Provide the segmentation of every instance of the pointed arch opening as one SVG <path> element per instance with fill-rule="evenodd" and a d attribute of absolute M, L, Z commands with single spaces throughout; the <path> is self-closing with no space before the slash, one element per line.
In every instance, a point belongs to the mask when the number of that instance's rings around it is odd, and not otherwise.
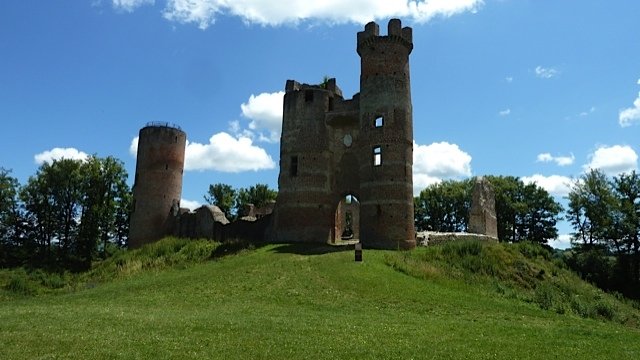
<path fill-rule="evenodd" d="M 359 242 L 360 234 L 360 203 L 357 197 L 350 193 L 342 197 L 341 198 L 336 207 L 335 214 L 334 232 L 333 244 L 342 244 L 355 243 Z"/>

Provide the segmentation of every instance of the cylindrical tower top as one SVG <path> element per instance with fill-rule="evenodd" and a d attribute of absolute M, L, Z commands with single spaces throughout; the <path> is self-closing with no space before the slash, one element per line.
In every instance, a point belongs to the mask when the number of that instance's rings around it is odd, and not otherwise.
<path fill-rule="evenodd" d="M 379 26 L 375 22 L 371 22 L 365 25 L 365 30 L 357 33 L 357 51 L 360 56 L 364 54 L 366 49 L 375 46 L 375 42 L 395 42 L 400 44 L 407 48 L 408 52 L 407 55 L 413 50 L 412 33 L 412 28 L 408 27 L 402 28 L 401 21 L 398 19 L 391 19 L 388 24 L 388 32 L 387 36 L 380 36 L 379 31 Z"/>

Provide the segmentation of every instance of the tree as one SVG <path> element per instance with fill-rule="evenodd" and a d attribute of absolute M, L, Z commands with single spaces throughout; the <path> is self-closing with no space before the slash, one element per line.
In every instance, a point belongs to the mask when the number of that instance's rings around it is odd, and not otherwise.
<path fill-rule="evenodd" d="M 473 184 L 471 180 L 457 181 L 450 180 L 435 184 L 430 186 L 423 190 L 418 197 L 414 198 L 415 220 L 416 228 L 420 230 L 447 232 L 462 232 L 467 231 L 471 198 L 471 193 Z"/>
<path fill-rule="evenodd" d="M 10 171 L 0 167 L 0 266 L 14 266 L 19 264 L 16 253 L 19 247 L 21 214 L 19 210 L 18 195 L 19 184 L 17 180 L 10 175 Z"/>
<path fill-rule="evenodd" d="M 107 248 L 110 242 L 121 243 L 124 230 L 117 227 L 128 226 L 121 220 L 128 217 L 130 197 L 130 190 L 126 184 L 127 174 L 122 163 L 113 157 L 101 158 L 93 156 L 85 161 L 82 166 L 83 182 L 83 192 L 80 236 L 78 241 L 79 258 L 83 267 L 88 267 L 92 258 L 92 253 L 95 249 L 98 241 L 101 245 L 103 259 L 107 254 Z"/>
<path fill-rule="evenodd" d="M 247 189 L 246 188 L 242 188 L 238 191 L 238 195 L 236 203 L 236 210 L 238 214 L 241 214 L 246 205 L 253 204 L 257 208 L 263 207 L 268 203 L 275 200 L 277 196 L 277 191 L 270 189 L 267 184 L 258 184 Z"/>
<path fill-rule="evenodd" d="M 610 236 L 614 219 L 615 198 L 612 186 L 602 171 L 592 169 L 575 182 L 568 196 L 569 204 L 568 203 L 567 217 L 576 232 L 573 235 L 574 241 L 583 247 L 588 248 L 593 248 L 597 246 L 608 246 Z"/>
<path fill-rule="evenodd" d="M 209 185 L 208 193 L 204 195 L 205 200 L 208 203 L 216 206 L 224 212 L 227 219 L 233 219 L 235 214 L 233 212 L 236 206 L 237 199 L 238 193 L 231 185 L 219 183 Z"/>
<path fill-rule="evenodd" d="M 618 291 L 635 298 L 640 298 L 640 176 L 634 171 L 627 174 L 621 174 L 610 179 L 600 170 L 591 170 L 574 183 L 568 197 L 569 201 L 568 217 L 574 229 L 573 240 L 574 258 L 568 263 L 585 278 L 593 280 L 602 288 Z"/>

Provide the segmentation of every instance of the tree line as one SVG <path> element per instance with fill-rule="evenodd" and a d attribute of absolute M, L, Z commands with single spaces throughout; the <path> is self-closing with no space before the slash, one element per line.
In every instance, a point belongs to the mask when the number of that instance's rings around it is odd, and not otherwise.
<path fill-rule="evenodd" d="M 5 267 L 25 266 L 46 268 L 52 270 L 65 270 L 82 271 L 90 268 L 92 260 L 98 257 L 106 257 L 111 246 L 126 246 L 127 240 L 131 199 L 131 191 L 126 183 L 127 175 L 122 162 L 112 157 L 100 158 L 96 156 L 91 156 L 84 160 L 62 159 L 42 164 L 23 186 L 5 168 L 0 168 L 0 266 Z"/>

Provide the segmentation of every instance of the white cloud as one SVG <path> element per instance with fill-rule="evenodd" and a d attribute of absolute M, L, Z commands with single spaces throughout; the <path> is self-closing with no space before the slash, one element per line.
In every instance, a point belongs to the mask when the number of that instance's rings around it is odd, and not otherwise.
<path fill-rule="evenodd" d="M 258 131 L 260 134 L 260 140 L 271 142 L 278 142 L 280 139 L 280 134 L 282 125 L 283 107 L 283 103 L 284 91 L 272 93 L 262 93 L 258 95 L 251 95 L 247 102 L 241 104 L 242 115 L 251 121 L 248 128 L 253 131 Z M 236 131 L 235 132 L 239 131 L 239 124 L 231 124 Z M 267 130 L 267 135 L 261 133 L 260 130 Z"/>
<path fill-rule="evenodd" d="M 569 194 L 573 180 L 569 177 L 557 175 L 546 176 L 538 174 L 528 177 L 521 177 L 522 181 L 526 184 L 530 184 L 534 183 L 544 189 L 551 194 L 557 196 L 565 196 Z"/>
<path fill-rule="evenodd" d="M 535 69 L 535 73 L 537 77 L 547 79 L 552 78 L 558 75 L 559 75 L 559 71 L 557 69 L 553 68 L 545 68 L 541 66 L 537 66 Z"/>
<path fill-rule="evenodd" d="M 130 145 L 129 150 L 130 155 L 135 158 L 137 157 L 137 153 L 139 138 L 138 136 L 137 136 L 133 138 Z"/>
<path fill-rule="evenodd" d="M 594 153 L 589 156 L 590 162 L 582 167 L 587 171 L 590 169 L 600 169 L 606 173 L 612 175 L 628 172 L 633 170 L 637 170 L 638 155 L 629 145 L 615 145 L 610 147 L 604 146 L 600 146 Z"/>
<path fill-rule="evenodd" d="M 296 24 L 303 21 L 315 21 L 331 23 L 346 23 L 350 22 L 363 24 L 374 19 L 383 19 L 394 17 L 407 18 L 419 23 L 427 22 L 435 17 L 448 17 L 465 12 L 475 12 L 484 4 L 484 0 L 353 0 L 349 1 L 337 0 L 312 1 L 304 0 L 289 0 L 284 7 L 280 1 L 248 0 L 169 0 L 163 14 L 166 19 L 182 23 L 195 23 L 203 30 L 215 22 L 217 15 L 237 16 L 247 23 L 275 26 L 286 24 Z"/>
<path fill-rule="evenodd" d="M 46 163 L 50 163 L 54 160 L 66 159 L 85 160 L 88 156 L 87 154 L 74 148 L 53 148 L 53 149 L 45 151 L 34 156 L 35 163 L 39 165 Z"/>
<path fill-rule="evenodd" d="M 571 247 L 571 243 L 572 235 L 568 234 L 560 234 L 557 239 L 550 240 L 548 244 L 552 247 L 558 249 L 564 250 L 569 248 Z"/>
<path fill-rule="evenodd" d="M 246 171 L 255 171 L 275 168 L 275 163 L 263 148 L 253 145 L 251 138 L 241 136 L 237 138 L 232 136 L 225 132 L 220 132 L 211 137 L 208 144 L 191 143 L 187 141 L 185 160 L 185 170 L 211 170 L 236 173 Z"/>
<path fill-rule="evenodd" d="M 155 2 L 155 0 L 112 0 L 112 4 L 114 8 L 119 10 L 123 10 L 127 12 L 131 12 L 137 8 L 144 5 L 153 5 Z"/>
<path fill-rule="evenodd" d="M 201 203 L 197 201 L 189 200 L 183 198 L 180 202 L 180 207 L 182 208 L 186 208 L 192 211 L 202 206 L 202 204 Z"/>
<path fill-rule="evenodd" d="M 619 111 L 619 123 L 621 127 L 626 127 L 630 126 L 635 123 L 640 123 L 640 92 L 638 96 L 633 103 L 633 107 L 627 108 Z M 638 82 L 640 85 L 640 80 Z"/>
<path fill-rule="evenodd" d="M 499 114 L 501 116 L 508 116 L 511 112 L 510 108 L 507 108 L 507 109 L 500 111 Z"/>
<path fill-rule="evenodd" d="M 506 82 L 511 83 L 513 82 L 514 78 L 511 76 L 509 76 L 505 78 Z"/>
<path fill-rule="evenodd" d="M 537 162 L 554 162 L 559 166 L 566 166 L 571 165 L 575 162 L 575 157 L 572 153 L 570 156 L 553 156 L 549 153 L 542 153 L 537 156 Z"/>
<path fill-rule="evenodd" d="M 471 176 L 471 163 L 472 157 L 467 153 L 463 151 L 455 144 L 450 144 L 446 142 L 433 143 L 429 145 L 419 145 L 414 142 L 413 163 L 413 180 L 414 194 L 417 194 L 426 187 L 432 184 L 440 182 L 444 179 L 466 177 Z"/>
<path fill-rule="evenodd" d="M 579 114 L 580 117 L 584 117 L 589 115 L 595 112 L 596 108 L 595 107 L 591 107 L 588 111 L 584 111 Z"/>

